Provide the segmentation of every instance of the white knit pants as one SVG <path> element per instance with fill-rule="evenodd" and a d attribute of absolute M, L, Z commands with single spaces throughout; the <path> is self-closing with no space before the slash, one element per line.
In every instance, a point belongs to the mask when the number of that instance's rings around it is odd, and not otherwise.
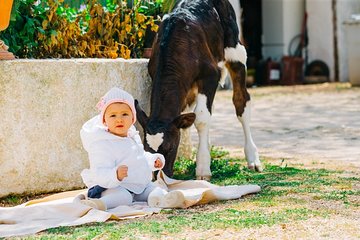
<path fill-rule="evenodd" d="M 104 202 L 108 210 L 109 209 L 117 207 L 121 205 L 129 205 L 134 201 L 136 201 L 147 202 L 149 194 L 154 190 L 158 188 L 152 182 L 148 184 L 148 185 L 144 190 L 143 192 L 139 194 L 131 193 L 126 189 L 120 186 L 115 188 L 108 189 L 103 192 L 100 199 Z"/>

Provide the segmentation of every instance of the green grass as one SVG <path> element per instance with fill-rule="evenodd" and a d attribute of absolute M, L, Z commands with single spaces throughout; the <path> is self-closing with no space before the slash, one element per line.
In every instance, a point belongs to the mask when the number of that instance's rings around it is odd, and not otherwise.
<path fill-rule="evenodd" d="M 1 200 L 2 203 L 8 205 L 18 205 L 22 203 L 23 202 L 23 198 L 21 196 L 11 195 Z"/>
<path fill-rule="evenodd" d="M 81 239 L 92 239 L 95 237 L 107 237 L 110 239 L 119 239 L 135 235 L 140 233 L 151 238 L 156 238 L 163 234 L 175 234 L 182 233 L 185 229 L 192 230 L 205 231 L 211 229 L 239 229 L 253 227 L 259 227 L 264 225 L 271 226 L 280 223 L 286 223 L 290 221 L 303 220 L 313 216 L 321 215 L 316 211 L 304 208 L 292 209 L 286 209 L 276 212 L 268 212 L 245 210 L 240 210 L 229 208 L 224 210 L 208 213 L 199 212 L 190 214 L 184 211 L 176 210 L 169 213 L 162 213 L 166 217 L 160 220 L 154 219 L 141 219 L 134 221 L 124 222 L 119 224 L 116 222 L 90 224 L 78 227 L 60 227 L 48 230 L 43 234 L 41 239 L 77 239 L 81 236 Z M 36 237 L 31 237 L 26 239 L 39 239 L 41 236 Z"/>
<path fill-rule="evenodd" d="M 265 168 L 262 173 L 253 172 L 244 167 L 247 162 L 243 159 L 231 158 L 226 151 L 213 148 L 211 153 L 212 159 L 211 169 L 213 174 L 211 182 L 218 185 L 241 184 L 259 184 L 263 190 L 258 194 L 246 196 L 242 199 L 211 203 L 205 206 L 197 206 L 186 209 L 180 209 L 164 210 L 160 213 L 149 217 L 123 221 L 112 221 L 104 223 L 96 223 L 73 227 L 60 227 L 47 230 L 40 234 L 23 238 L 27 239 L 139 239 L 140 237 L 157 239 L 163 236 L 171 236 L 175 239 L 186 231 L 205 231 L 209 229 L 227 229 L 238 230 L 246 228 L 255 228 L 263 226 L 270 226 L 308 219 L 315 217 L 328 218 L 333 213 L 327 207 L 312 207 L 308 200 L 313 204 L 318 201 L 335 202 L 342 206 L 355 208 L 359 207 L 359 203 L 354 200 L 360 198 L 360 191 L 352 188 L 360 181 L 358 177 L 341 177 L 342 172 L 324 169 L 307 169 L 303 167 L 288 166 L 283 159 L 276 164 L 262 158 Z M 188 159 L 181 159 L 176 162 L 174 178 L 181 179 L 195 179 L 195 162 Z M 19 199 L 12 197 L 0 201 L 18 203 Z"/>

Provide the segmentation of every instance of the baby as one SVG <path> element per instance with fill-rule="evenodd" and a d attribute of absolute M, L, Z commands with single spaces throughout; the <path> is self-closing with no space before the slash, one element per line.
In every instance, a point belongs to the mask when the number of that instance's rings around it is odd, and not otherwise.
<path fill-rule="evenodd" d="M 167 192 L 155 186 L 152 182 L 152 172 L 156 170 L 161 170 L 165 163 L 163 155 L 157 153 L 153 154 L 145 151 L 140 137 L 133 124 L 136 122 L 136 113 L 133 97 L 126 91 L 114 87 L 107 92 L 102 98 L 97 106 L 101 113 L 88 121 L 83 126 L 80 132 L 82 142 L 85 149 L 88 153 L 90 164 L 90 168 L 82 171 L 81 174 L 83 181 L 88 188 L 88 198 L 79 202 L 100 210 L 104 210 L 116 207 L 120 205 L 129 205 L 134 201 L 148 201 L 149 194 L 153 191 L 156 196 L 162 195 L 163 197 Z"/>

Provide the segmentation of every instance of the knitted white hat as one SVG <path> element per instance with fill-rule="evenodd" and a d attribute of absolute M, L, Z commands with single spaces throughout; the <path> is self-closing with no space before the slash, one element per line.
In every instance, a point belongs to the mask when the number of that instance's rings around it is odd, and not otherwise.
<path fill-rule="evenodd" d="M 96 106 L 100 111 L 100 118 L 103 124 L 104 122 L 104 114 L 106 109 L 110 104 L 115 103 L 123 103 L 127 104 L 130 108 L 132 112 L 133 116 L 133 123 L 137 122 L 136 121 L 136 112 L 134 102 L 134 98 L 127 92 L 123 90 L 116 87 L 113 87 L 102 97 Z"/>

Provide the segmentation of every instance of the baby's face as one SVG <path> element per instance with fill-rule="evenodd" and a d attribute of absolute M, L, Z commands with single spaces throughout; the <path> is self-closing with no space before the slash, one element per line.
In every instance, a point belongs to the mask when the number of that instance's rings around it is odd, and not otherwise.
<path fill-rule="evenodd" d="M 104 122 L 110 132 L 118 136 L 125 137 L 127 137 L 128 130 L 131 126 L 133 122 L 133 116 L 132 112 L 130 108 L 127 104 L 123 103 L 111 103 L 107 108 L 104 114 Z"/>

